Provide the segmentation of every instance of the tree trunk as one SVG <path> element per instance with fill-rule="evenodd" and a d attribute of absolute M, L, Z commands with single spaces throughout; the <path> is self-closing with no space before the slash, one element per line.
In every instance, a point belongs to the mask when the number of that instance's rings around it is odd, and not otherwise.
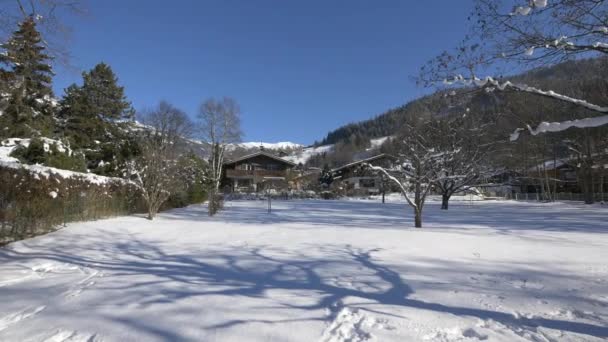
<path fill-rule="evenodd" d="M 383 191 L 382 194 L 382 202 L 384 205 L 385 201 L 385 191 Z"/>
<path fill-rule="evenodd" d="M 594 202 L 593 185 L 593 180 L 592 171 L 589 165 L 584 164 L 583 167 L 584 168 L 583 173 L 583 183 L 584 199 L 584 203 L 587 204 L 593 204 Z"/>
<path fill-rule="evenodd" d="M 450 196 L 446 194 L 442 194 L 442 202 L 441 209 L 444 210 L 448 210 Z"/>
<path fill-rule="evenodd" d="M 148 208 L 148 214 L 147 219 L 149 220 L 153 220 L 156 214 L 157 210 L 156 211 L 154 205 L 149 205 Z"/>
<path fill-rule="evenodd" d="M 418 210 L 414 210 L 415 214 L 415 227 L 418 228 L 422 228 L 422 216 L 420 211 Z"/>

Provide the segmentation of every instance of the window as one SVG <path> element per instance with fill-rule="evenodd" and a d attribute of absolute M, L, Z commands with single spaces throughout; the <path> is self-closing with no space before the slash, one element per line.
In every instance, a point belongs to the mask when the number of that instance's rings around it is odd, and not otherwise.
<path fill-rule="evenodd" d="M 360 186 L 364 188 L 374 188 L 375 186 L 375 179 L 360 179 Z"/>

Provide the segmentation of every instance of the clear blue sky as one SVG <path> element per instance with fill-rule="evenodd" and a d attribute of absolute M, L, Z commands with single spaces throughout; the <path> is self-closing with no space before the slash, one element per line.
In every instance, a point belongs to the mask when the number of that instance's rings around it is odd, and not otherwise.
<path fill-rule="evenodd" d="M 464 35 L 467 16 L 471 8 L 470 0 L 383 1 L 327 0 L 303 1 L 253 0 L 178 1 L 154 0 L 143 1 L 91 0 L 88 6 L 90 13 L 89 17 L 69 19 L 74 32 L 70 46 L 73 65 L 81 70 L 89 69 L 101 60 L 111 65 L 136 109 L 149 108 L 164 98 L 194 117 L 201 100 L 209 97 L 230 96 L 236 99 L 242 107 L 242 121 L 245 141 L 292 141 L 307 144 L 324 137 L 327 132 L 349 122 L 367 119 L 429 92 L 417 87 L 410 78 L 423 63 L 447 47 L 453 47 Z M 72 82 L 80 82 L 80 72 L 58 69 L 55 84 L 57 94 L 62 94 L 65 87 Z"/>

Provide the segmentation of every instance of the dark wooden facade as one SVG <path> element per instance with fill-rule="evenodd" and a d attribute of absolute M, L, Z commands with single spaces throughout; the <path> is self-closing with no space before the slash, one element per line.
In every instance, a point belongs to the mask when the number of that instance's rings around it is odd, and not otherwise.
<path fill-rule="evenodd" d="M 291 171 L 295 166 L 295 164 L 264 151 L 255 153 L 224 163 L 224 170 L 222 184 L 225 190 L 231 192 L 258 192 L 270 187 L 276 190 L 281 190 L 287 187 L 287 181 Z"/>
<path fill-rule="evenodd" d="M 376 194 L 390 190 L 386 188 L 391 186 L 379 172 L 364 167 L 365 164 L 382 167 L 388 170 L 394 169 L 397 162 L 397 158 L 391 155 L 385 154 L 382 154 L 354 162 L 341 166 L 332 170 L 332 174 L 334 181 L 333 188 L 337 188 L 347 195 L 363 195 Z"/>

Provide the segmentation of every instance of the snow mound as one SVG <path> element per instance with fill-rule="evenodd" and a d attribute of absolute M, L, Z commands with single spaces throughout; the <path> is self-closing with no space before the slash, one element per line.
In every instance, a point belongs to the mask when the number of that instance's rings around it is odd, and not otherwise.
<path fill-rule="evenodd" d="M 393 329 L 386 321 L 373 318 L 366 315 L 360 310 L 356 308 L 342 307 L 339 303 L 334 306 L 334 310 L 338 310 L 333 320 L 324 333 L 321 342 L 344 342 L 349 341 L 356 342 L 369 341 L 374 338 L 370 331 L 372 329 Z"/>

